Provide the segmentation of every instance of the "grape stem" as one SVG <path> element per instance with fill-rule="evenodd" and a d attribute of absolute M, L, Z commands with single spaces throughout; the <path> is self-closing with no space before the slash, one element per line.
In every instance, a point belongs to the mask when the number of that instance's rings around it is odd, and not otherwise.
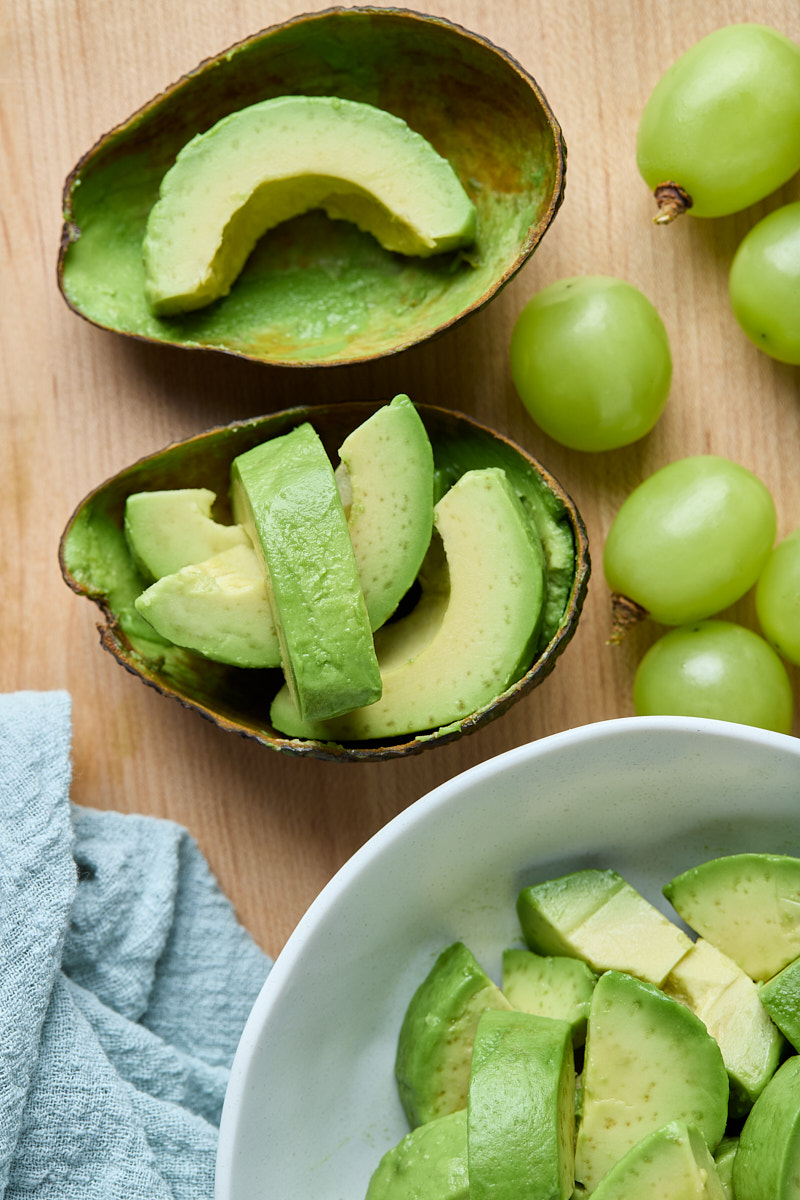
<path fill-rule="evenodd" d="M 620 593 L 612 593 L 612 632 L 606 643 L 608 645 L 619 645 L 628 631 L 649 616 L 648 611 L 630 598 Z"/>
<path fill-rule="evenodd" d="M 654 194 L 659 210 L 653 222 L 660 225 L 669 224 L 692 207 L 693 203 L 692 197 L 674 181 L 667 181 L 658 185 L 654 190 Z"/>

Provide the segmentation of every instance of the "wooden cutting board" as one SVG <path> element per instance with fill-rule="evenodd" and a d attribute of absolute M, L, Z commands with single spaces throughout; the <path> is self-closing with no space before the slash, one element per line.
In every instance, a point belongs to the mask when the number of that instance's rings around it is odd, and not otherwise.
<path fill-rule="evenodd" d="M 285 0 L 5 0 L 2 13 L 3 105 L 3 388 L 0 679 L 3 690 L 67 688 L 74 698 L 74 801 L 84 805 L 167 816 L 189 826 L 245 924 L 265 950 L 275 955 L 308 905 L 340 865 L 385 822 L 442 781 L 500 752 L 570 727 L 630 715 L 634 666 L 656 631 L 641 629 L 621 647 L 608 647 L 609 603 L 600 563 L 604 537 L 622 497 L 645 476 L 675 457 L 710 452 L 731 457 L 755 471 L 774 492 L 782 537 L 800 523 L 800 370 L 775 363 L 750 346 L 732 317 L 727 298 L 728 265 L 743 234 L 766 212 L 800 196 L 800 179 L 749 211 L 713 222 L 687 219 L 666 230 L 653 226 L 651 200 L 636 171 L 634 149 L 639 113 L 655 81 L 680 52 L 719 25 L 747 19 L 773 25 L 800 42 L 800 6 L 793 0 L 556 0 L 439 0 L 429 9 L 487 37 L 512 54 L 540 83 L 564 131 L 569 151 L 565 204 L 533 260 L 487 309 L 441 339 L 389 360 L 346 369 L 297 372 L 133 342 L 93 328 L 66 309 L 55 284 L 62 179 L 98 137 L 203 59 L 268 25 L 326 4 Z M 129 677 L 98 645 L 94 607 L 70 593 L 60 578 L 56 545 L 72 509 L 90 488 L 140 456 L 215 424 L 305 402 L 390 396 L 402 390 L 419 402 L 446 403 L 497 427 L 534 451 L 576 499 L 588 527 L 596 570 L 579 630 L 553 676 L 506 716 L 474 735 L 411 759 L 374 764 L 345 765 L 288 759 L 218 730 Z M 510 381 L 507 347 L 515 317 L 530 294 L 559 277 L 579 273 L 617 274 L 643 289 L 663 315 L 674 351 L 674 380 L 667 410 L 652 434 L 630 448 L 598 456 L 569 451 L 543 435 L 524 412 Z M 753 625 L 752 598 L 745 598 L 731 614 Z M 800 709 L 800 672 L 791 672 Z"/>

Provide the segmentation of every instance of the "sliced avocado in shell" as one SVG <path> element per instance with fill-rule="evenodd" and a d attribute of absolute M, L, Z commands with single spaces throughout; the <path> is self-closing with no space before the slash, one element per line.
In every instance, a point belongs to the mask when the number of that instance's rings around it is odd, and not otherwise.
<path fill-rule="evenodd" d="M 528 513 L 535 515 L 546 557 L 546 607 L 552 614 L 551 624 L 543 630 L 528 669 L 518 682 L 485 708 L 433 733 L 387 740 L 378 745 L 296 739 L 280 734 L 269 721 L 269 703 L 283 682 L 280 671 L 246 670 L 210 662 L 162 640 L 135 610 L 134 602 L 148 584 L 134 564 L 123 533 L 125 501 L 131 493 L 174 488 L 208 488 L 216 494 L 219 522 L 233 522 L 227 499 L 232 459 L 268 438 L 284 434 L 306 420 L 311 421 L 333 462 L 346 436 L 383 405 L 379 402 L 338 403 L 300 407 L 212 429 L 139 460 L 91 491 L 77 507 L 62 535 L 58 556 L 66 584 L 98 605 L 101 613 L 100 644 L 139 679 L 207 717 L 222 728 L 252 738 L 283 753 L 332 760 L 377 760 L 408 755 L 453 740 L 493 719 L 546 678 L 573 635 L 587 590 L 590 568 L 587 535 L 576 506 L 558 482 L 523 448 L 461 413 L 417 404 L 433 450 L 435 476 L 452 479 L 477 464 L 502 467 Z M 570 549 L 570 584 L 564 592 L 561 565 L 552 574 L 549 548 L 555 542 Z"/>
<path fill-rule="evenodd" d="M 207 59 L 104 136 L 76 164 L 65 183 L 58 280 L 67 304 L 95 325 L 132 337 L 189 348 L 209 348 L 277 365 L 327 365 L 371 359 L 409 347 L 448 328 L 486 303 L 526 262 L 551 223 L 563 199 L 565 151 L 560 128 L 536 82 L 511 57 L 486 40 L 443 19 L 401 10 L 339 8 L 302 15 L 264 30 Z M 200 310 L 162 319 L 147 304 L 142 247 L 146 224 L 166 173 L 188 141 L 246 107 L 286 96 L 328 97 L 375 106 L 402 120 L 450 163 L 478 210 L 479 238 L 467 257 L 459 249 L 429 258 L 409 258 L 383 248 L 372 235 L 317 210 L 282 223 L 260 239 L 229 294 Z"/>

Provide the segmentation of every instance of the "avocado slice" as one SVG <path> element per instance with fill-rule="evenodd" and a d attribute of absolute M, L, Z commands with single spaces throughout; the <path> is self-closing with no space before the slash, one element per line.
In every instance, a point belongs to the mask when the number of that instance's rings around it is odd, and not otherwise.
<path fill-rule="evenodd" d="M 173 644 L 193 651 L 220 663 L 249 668 L 275 668 L 281 665 L 280 647 L 269 601 L 263 568 L 248 538 L 246 544 L 235 546 L 202 562 L 191 564 L 156 581 L 135 600 L 136 611 L 162 636 Z"/>
<path fill-rule="evenodd" d="M 720 1049 L 697 1016 L 655 986 L 613 969 L 601 975 L 595 987 L 589 1014 L 583 1083 L 583 1109 L 576 1142 L 576 1177 L 591 1193 L 617 1161 L 647 1134 L 674 1120 L 695 1124 L 712 1150 L 725 1133 L 728 1110 L 729 1084 Z"/>
<path fill-rule="evenodd" d="M 155 580 L 177 572 L 189 564 L 202 562 L 235 546 L 251 546 L 250 540 L 241 526 L 220 524 L 210 514 L 217 495 L 206 487 L 137 492 L 126 497 L 124 514 L 124 533 L 132 558 L 146 579 Z"/>
<path fill-rule="evenodd" d="M 585 1039 L 586 1026 L 592 993 L 596 982 L 596 976 L 582 960 L 564 956 L 541 956 L 523 949 L 508 949 L 503 952 L 502 991 L 514 1008 L 541 1016 L 564 1020 L 570 1023 L 573 1045 L 582 1045 Z"/>
<path fill-rule="evenodd" d="M 564 955 L 581 958 L 596 972 L 614 969 L 627 972 L 658 986 L 692 945 L 690 939 L 642 896 L 615 871 L 589 868 L 524 888 L 518 896 L 517 910 L 525 940 L 534 952 L 545 955 Z"/>
<path fill-rule="evenodd" d="M 759 997 L 765 1009 L 773 1021 L 796 1050 L 800 1050 L 800 958 L 796 958 L 771 979 L 759 985 Z"/>
<path fill-rule="evenodd" d="M 501 468 L 467 472 L 436 505 L 433 518 L 445 553 L 439 570 L 431 569 L 427 599 L 420 612 L 383 628 L 384 639 L 375 639 L 381 665 L 382 695 L 379 701 L 332 721 L 308 721 L 298 713 L 287 688 L 278 692 L 271 709 L 272 725 L 290 736 L 334 741 L 378 739 L 431 729 L 462 719 L 495 699 L 531 666 L 544 606 L 545 572 L 542 546 Z"/>
<path fill-rule="evenodd" d="M 748 1111 L 774 1073 L 780 1061 L 784 1044 L 783 1036 L 770 1018 L 762 1002 L 757 985 L 729 958 L 704 939 L 699 939 L 693 947 L 670 972 L 663 984 L 663 991 L 688 1007 L 701 1019 L 720 1047 L 731 1085 L 731 1109 L 736 1116 Z"/>
<path fill-rule="evenodd" d="M 401 393 L 355 429 L 341 444 L 335 477 L 343 503 L 372 630 L 379 629 L 392 614 L 418 574 L 430 542 L 433 522 L 433 453 L 425 427 L 409 397 Z"/>
<path fill-rule="evenodd" d="M 286 678 L 294 702 L 304 719 L 324 719 L 376 700 L 381 694 L 380 674 L 347 524 L 329 459 L 319 438 L 308 422 L 286 434 L 263 443 L 234 459 L 231 472 L 233 513 L 261 554 Z"/>
<path fill-rule="evenodd" d="M 736 1200 L 796 1200 L 800 1175 L 800 1057 L 794 1055 L 782 1065 L 756 1101 L 742 1128 L 733 1167 L 733 1190 Z"/>
<path fill-rule="evenodd" d="M 468 1095 L 468 1163 L 470 1200 L 567 1200 L 572 1195 L 574 1180 L 574 1110 L 575 1076 L 570 1023 L 520 1012 L 486 1011 L 479 1018 L 474 1045 Z"/>
<path fill-rule="evenodd" d="M 430 1121 L 414 1129 L 385 1154 L 371 1177 L 365 1200 L 419 1200 L 423 1196 L 443 1200 L 470 1200 L 467 1154 L 467 1109 L 461 1109 Z"/>
<path fill-rule="evenodd" d="M 709 860 L 677 876 L 664 887 L 663 893 L 686 923 L 728 956 L 756 981 L 767 981 L 800 955 L 800 859 L 782 855 L 746 853 Z"/>
<path fill-rule="evenodd" d="M 713 1159 L 703 1136 L 695 1127 L 682 1121 L 674 1121 L 650 1133 L 637 1143 L 614 1165 L 592 1193 L 594 1200 L 710 1200 L 725 1200 L 725 1194 Z"/>
<path fill-rule="evenodd" d="M 405 1014 L 398 1039 L 395 1072 L 401 1102 L 410 1124 L 415 1126 L 466 1107 L 473 1043 L 479 1018 L 486 1009 L 511 1010 L 510 1004 L 464 944 L 456 941 L 439 955 L 432 969 L 413 995 Z"/>
<path fill-rule="evenodd" d="M 227 294 L 261 236 L 276 225 L 313 209 L 323 209 L 329 217 L 348 220 L 375 237 L 386 250 L 425 258 L 473 242 L 477 230 L 476 211 L 449 162 L 398 116 L 369 104 L 330 96 L 288 95 L 265 100 L 229 114 L 185 145 L 160 183 L 159 196 L 148 217 L 143 245 L 147 299 L 155 315 L 166 316 L 198 309 Z"/>

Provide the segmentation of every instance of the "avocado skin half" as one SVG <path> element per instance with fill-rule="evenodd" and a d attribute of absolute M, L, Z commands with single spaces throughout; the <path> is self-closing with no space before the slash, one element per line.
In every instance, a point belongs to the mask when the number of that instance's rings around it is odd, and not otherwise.
<path fill-rule="evenodd" d="M 290 366 L 329 365 L 368 360 L 404 349 L 445 330 L 485 304 L 524 264 L 548 228 L 563 199 L 566 152 L 560 128 L 536 82 L 510 56 L 486 40 L 445 20 L 409 11 L 332 8 L 265 29 L 201 64 L 104 136 L 78 162 L 65 182 L 57 282 L 68 305 L 92 324 L 139 339 L 198 349 L 215 349 L 254 360 Z M 478 211 L 477 245 L 430 259 L 410 259 L 391 253 L 347 221 L 333 221 L 317 210 L 288 221 L 263 237 L 229 295 L 200 311 L 160 320 L 146 302 L 142 245 L 146 223 L 163 177 L 184 145 L 231 113 L 272 97 L 309 94 L 340 97 L 377 106 L 403 119 L 451 163 Z"/>
<path fill-rule="evenodd" d="M 60 541 L 59 560 L 63 576 L 70 589 L 96 602 L 104 615 L 99 630 L 101 643 L 131 674 L 226 730 L 248 737 L 286 754 L 338 761 L 374 761 L 417 754 L 432 746 L 446 744 L 495 719 L 547 677 L 574 634 L 588 588 L 590 565 L 588 538 L 583 521 L 572 499 L 539 462 L 508 438 L 459 413 L 426 405 L 415 406 L 425 425 L 433 448 L 436 500 L 462 473 L 479 465 L 503 467 L 540 533 L 548 559 L 555 564 L 548 578 L 547 612 L 536 658 L 525 675 L 489 704 L 451 725 L 382 744 L 325 742 L 287 738 L 269 724 L 269 703 L 283 682 L 282 672 L 227 667 L 165 644 L 136 612 L 134 599 L 147 585 L 130 557 L 123 530 L 125 500 L 130 493 L 179 487 L 207 487 L 216 493 L 215 520 L 232 521 L 227 498 L 232 459 L 268 438 L 285 433 L 309 420 L 333 459 L 345 437 L 386 401 L 299 407 L 210 430 L 139 460 L 89 493 L 71 516 Z"/>

